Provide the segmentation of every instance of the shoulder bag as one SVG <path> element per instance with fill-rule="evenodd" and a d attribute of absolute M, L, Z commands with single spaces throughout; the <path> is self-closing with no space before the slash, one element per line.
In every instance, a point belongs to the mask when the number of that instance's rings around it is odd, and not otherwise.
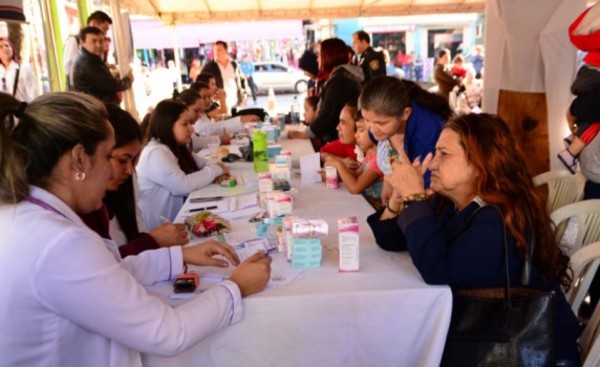
<path fill-rule="evenodd" d="M 520 287 L 510 287 L 506 225 L 503 229 L 505 260 L 506 283 L 504 287 L 485 289 L 453 290 L 453 306 L 450 326 L 442 359 L 441 366 L 458 366 L 462 367 L 479 366 L 555 366 L 554 345 L 554 333 L 553 329 L 555 310 L 554 292 L 528 288 L 531 265 L 531 256 L 536 241 L 532 240 L 530 252 L 527 256 Z M 479 207 L 470 217 L 465 227 L 469 224 L 472 218 L 483 207 Z"/>

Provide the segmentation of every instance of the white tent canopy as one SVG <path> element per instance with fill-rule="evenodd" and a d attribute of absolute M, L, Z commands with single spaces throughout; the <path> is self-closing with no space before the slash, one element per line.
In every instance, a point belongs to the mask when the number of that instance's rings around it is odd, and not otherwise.
<path fill-rule="evenodd" d="M 485 12 L 485 0 L 176 0 L 119 0 L 121 8 L 125 8 L 134 14 L 144 14 L 159 18 L 168 24 L 207 22 L 214 21 L 235 21 L 297 19 L 334 18 L 368 17 L 377 16 L 395 16 L 419 14 Z"/>

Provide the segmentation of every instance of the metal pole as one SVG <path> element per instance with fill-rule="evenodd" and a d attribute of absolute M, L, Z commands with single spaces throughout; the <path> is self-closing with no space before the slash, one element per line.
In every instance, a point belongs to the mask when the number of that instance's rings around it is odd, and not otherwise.
<path fill-rule="evenodd" d="M 180 54 L 179 56 L 180 50 L 178 40 L 177 32 L 175 24 L 171 24 L 172 34 L 173 38 L 174 52 L 174 59 L 175 65 L 178 75 L 176 82 L 176 87 L 178 91 L 182 91 L 181 73 L 181 69 Z"/>
<path fill-rule="evenodd" d="M 63 90 L 63 75 L 59 66 L 62 65 L 62 49 L 59 53 L 56 40 L 61 40 L 60 33 L 56 27 L 57 23 L 54 15 L 58 15 L 52 9 L 54 1 L 49 0 L 41 0 L 39 1 L 42 14 L 44 31 L 44 35 L 46 46 L 46 52 L 48 64 L 48 80 L 51 91 L 59 91 Z"/>
<path fill-rule="evenodd" d="M 131 69 L 130 64 L 131 60 L 129 59 L 126 47 L 123 41 L 124 40 L 123 35 L 128 34 L 124 31 L 119 2 L 118 0 L 110 0 L 111 11 L 113 16 L 113 37 L 118 59 L 118 68 L 121 76 L 125 76 Z M 130 88 L 123 92 L 123 99 L 126 110 L 135 117 L 139 118 L 134 99 L 132 88 Z"/>

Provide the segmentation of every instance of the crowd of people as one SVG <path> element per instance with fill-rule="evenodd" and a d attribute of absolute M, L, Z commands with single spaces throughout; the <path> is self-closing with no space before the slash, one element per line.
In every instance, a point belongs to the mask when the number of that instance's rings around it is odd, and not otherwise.
<path fill-rule="evenodd" d="M 208 163 L 196 153 L 211 144 L 228 144 L 233 133 L 244 130 L 244 124 L 262 119 L 253 113 L 225 119 L 232 108 L 243 106 L 251 88 L 241 66 L 229 56 L 227 43 L 219 41 L 214 44 L 214 58 L 197 71 L 192 86 L 158 102 L 140 124 L 119 106 L 121 92 L 132 86 L 133 73 L 116 77 L 104 60 L 104 40 L 112 19 L 107 14 L 96 11 L 74 41 L 79 45 L 68 74 L 71 92 L 47 93 L 36 98 L 25 84 L 7 86 L 0 95 L 0 218 L 0 272 L 5 284 L 0 291 L 0 358 L 9 365 L 141 365 L 141 353 L 174 355 L 243 317 L 241 298 L 263 291 L 269 278 L 271 258 L 260 252 L 241 263 L 229 245 L 213 240 L 197 246 L 183 247 L 189 240 L 183 224 L 171 224 L 190 192 L 230 177 L 225 163 Z M 448 284 L 453 290 L 505 286 L 503 232 L 507 236 L 510 285 L 519 286 L 527 259 L 532 255 L 530 287 L 556 292 L 555 355 L 560 366 L 579 365 L 578 339 L 581 328 L 562 291 L 570 286 L 569 258 L 558 247 L 544 200 L 535 189 L 521 153 L 505 122 L 497 116 L 475 112 L 467 96 L 468 110 L 457 111 L 449 102 L 453 88 L 468 87 L 477 74 L 462 68 L 458 57 L 448 75 L 449 52 L 441 50 L 436 68 L 439 92 L 427 92 L 417 83 L 386 75 L 384 55 L 371 49 L 369 35 L 360 30 L 353 35 L 352 48 L 336 37 L 321 41 L 316 63 L 309 56 L 299 59 L 314 83 L 304 105 L 306 130 L 289 132 L 290 139 L 311 139 L 325 166 L 334 166 L 351 194 L 362 194 L 375 209 L 368 222 L 378 246 L 387 251 L 407 251 L 426 284 Z M 236 266 L 230 277 L 182 306 L 173 308 L 146 292 L 144 286 L 182 274 L 184 263 L 206 266 Z M 2 61 L 8 71 L 16 57 L 8 41 L 0 39 Z"/>

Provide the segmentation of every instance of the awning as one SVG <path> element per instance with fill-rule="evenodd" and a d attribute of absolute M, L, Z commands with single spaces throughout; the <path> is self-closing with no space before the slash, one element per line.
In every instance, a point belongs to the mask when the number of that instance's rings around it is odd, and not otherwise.
<path fill-rule="evenodd" d="M 15 21 L 22 22 L 26 21 L 23 10 L 23 0 L 4 0 L 0 6 L 0 21 Z"/>
<path fill-rule="evenodd" d="M 228 42 L 233 41 L 256 40 L 273 40 L 303 37 L 302 20 L 283 20 L 281 21 L 262 21 L 229 23 L 182 24 L 175 26 L 179 48 L 187 48 L 198 47 L 199 43 L 209 44 L 219 40 Z M 132 20 L 131 25 L 135 49 L 158 48 L 173 48 L 173 37 L 172 28 L 156 20 Z"/>
<path fill-rule="evenodd" d="M 232 21 L 290 19 L 346 18 L 399 15 L 455 13 L 484 12 L 486 0 L 263 0 L 259 1 L 239 0 L 137 0 L 119 0 L 120 6 L 127 9 L 133 14 L 143 14 L 158 18 L 167 24 L 198 23 Z"/>

